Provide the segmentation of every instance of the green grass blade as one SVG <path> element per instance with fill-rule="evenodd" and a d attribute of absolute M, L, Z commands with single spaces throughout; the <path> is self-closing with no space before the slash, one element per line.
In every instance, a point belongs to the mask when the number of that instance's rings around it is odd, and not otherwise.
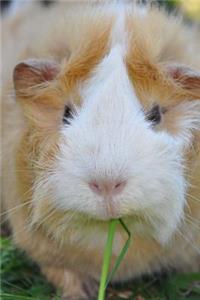
<path fill-rule="evenodd" d="M 98 298 L 98 300 L 104 300 L 105 296 L 106 283 L 109 269 L 110 260 L 112 253 L 112 246 L 115 232 L 117 223 L 120 221 L 116 220 L 111 220 L 109 224 L 109 227 L 107 240 L 105 248 L 104 253 L 103 265 L 102 270 L 100 284 Z"/>
<path fill-rule="evenodd" d="M 105 291 L 108 284 L 113 277 L 116 272 L 126 253 L 128 249 L 130 244 L 131 236 L 130 232 L 124 223 L 121 219 L 117 219 L 119 220 L 112 220 L 110 221 L 108 235 L 104 253 L 104 257 L 102 270 L 100 284 L 98 299 L 99 300 L 104 300 L 105 298 Z M 116 227 L 119 222 L 122 226 L 126 232 L 128 236 L 128 238 L 116 261 L 114 266 L 109 276 L 108 275 L 109 268 L 111 256 L 112 254 L 112 248 L 114 236 L 116 228 Z"/>
<path fill-rule="evenodd" d="M 123 219 L 119 219 L 119 221 L 122 226 L 126 232 L 128 236 L 128 238 L 118 257 L 112 270 L 109 276 L 108 277 L 106 284 L 106 288 L 107 286 L 113 277 L 122 261 L 126 254 L 130 244 L 131 239 L 131 235 L 130 232 L 123 221 L 121 220 Z"/>

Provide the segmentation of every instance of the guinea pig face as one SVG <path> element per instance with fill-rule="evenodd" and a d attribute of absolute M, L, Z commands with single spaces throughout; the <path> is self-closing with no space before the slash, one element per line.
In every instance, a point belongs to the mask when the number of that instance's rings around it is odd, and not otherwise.
<path fill-rule="evenodd" d="M 61 136 L 54 174 L 50 177 L 48 182 L 51 187 L 52 198 L 58 208 L 64 210 L 77 211 L 89 217 L 104 221 L 109 219 L 137 215 L 141 216 L 152 225 L 155 236 L 160 240 L 166 240 L 175 229 L 182 215 L 185 202 L 185 182 L 183 174 L 183 167 L 182 146 L 179 140 L 164 132 L 156 132 L 155 128 L 156 124 L 146 118 L 142 106 L 135 93 L 133 86 L 129 78 L 120 47 L 116 46 L 111 51 L 98 66 L 90 80 L 79 88 L 83 102 L 82 106 L 68 120 L 61 130 Z M 155 121 L 159 122 L 159 111 L 151 112 L 155 114 Z"/>
<path fill-rule="evenodd" d="M 33 200 L 36 206 L 39 201 L 48 199 L 58 211 L 80 214 L 85 219 L 104 221 L 119 217 L 130 220 L 134 220 L 134 216 L 140 216 L 140 221 L 144 219 L 144 231 L 150 228 L 153 236 L 162 243 L 167 241 L 175 231 L 183 215 L 185 203 L 186 182 L 184 174 L 184 150 L 186 146 L 186 139 L 179 134 L 171 134 L 168 129 L 156 130 L 163 117 L 158 105 L 151 106 L 148 113 L 144 113 L 144 106 L 141 100 L 137 95 L 129 74 L 124 56 L 124 49 L 119 45 L 115 45 L 102 59 L 92 72 L 86 81 L 79 82 L 78 92 L 82 103 L 79 107 L 71 102 L 71 112 L 66 105 L 63 122 L 57 131 L 59 137 L 53 165 L 50 172 L 47 170 L 38 178 L 34 188 Z M 185 117 L 185 126 L 189 124 L 190 118 Z M 56 70 L 51 68 L 51 75 Z M 171 122 L 175 122 L 172 117 Z"/>

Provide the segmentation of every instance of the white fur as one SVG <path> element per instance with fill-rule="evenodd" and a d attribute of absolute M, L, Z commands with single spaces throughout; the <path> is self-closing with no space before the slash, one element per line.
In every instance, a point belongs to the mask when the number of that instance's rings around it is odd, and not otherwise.
<path fill-rule="evenodd" d="M 79 87 L 83 102 L 82 108 L 79 109 L 70 126 L 62 126 L 60 150 L 57 156 L 57 164 L 53 173 L 42 188 L 36 188 L 34 198 L 38 200 L 43 192 L 49 194 L 56 207 L 63 210 L 77 211 L 90 217 L 101 220 L 107 220 L 111 218 L 120 216 L 124 218 L 138 214 L 144 217 L 148 224 L 146 231 L 150 229 L 153 236 L 163 244 L 172 236 L 182 218 L 185 201 L 185 193 L 186 185 L 183 175 L 182 160 L 180 148 L 182 147 L 179 137 L 175 138 L 166 133 L 155 132 L 146 120 L 129 78 L 124 60 L 124 43 L 113 43 L 109 53 L 96 68 L 88 82 Z M 111 216 L 106 209 L 106 200 L 92 192 L 88 184 L 92 180 L 122 180 L 127 182 L 124 191 L 110 200 L 116 208 L 116 214 Z"/>

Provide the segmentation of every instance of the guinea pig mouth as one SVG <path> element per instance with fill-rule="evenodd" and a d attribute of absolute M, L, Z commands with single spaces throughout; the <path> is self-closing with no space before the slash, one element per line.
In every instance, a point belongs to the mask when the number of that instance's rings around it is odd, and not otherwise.
<path fill-rule="evenodd" d="M 105 201 L 105 210 L 104 208 L 105 214 L 105 220 L 113 219 L 117 219 L 117 218 L 121 217 L 121 214 L 120 216 L 119 211 L 116 204 L 112 201 Z"/>
<path fill-rule="evenodd" d="M 108 221 L 112 219 L 116 219 L 127 216 L 122 213 L 121 213 L 119 208 L 117 205 L 117 203 L 113 203 L 113 201 L 102 201 L 95 212 L 87 211 L 81 212 L 81 214 L 86 215 L 84 216 L 90 219 L 102 222 L 104 221 Z"/>
<path fill-rule="evenodd" d="M 98 213 L 94 214 L 86 214 L 90 217 L 89 218 L 93 219 L 97 221 L 108 221 L 112 219 L 116 219 L 124 217 L 124 216 L 117 211 L 113 209 L 110 207 L 109 207 L 104 210 L 98 211 Z"/>

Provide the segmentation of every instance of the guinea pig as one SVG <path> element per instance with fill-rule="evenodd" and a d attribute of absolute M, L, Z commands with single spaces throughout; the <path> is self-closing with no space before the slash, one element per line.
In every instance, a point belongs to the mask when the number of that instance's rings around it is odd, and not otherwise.
<path fill-rule="evenodd" d="M 180 17 L 168 15 L 156 6 L 142 6 L 132 3 L 112 1 L 108 3 L 58 3 L 45 10 L 34 4 L 17 14 L 3 18 L 3 94 L 2 185 L 3 203 L 16 245 L 27 252 L 38 264 L 48 280 L 63 290 L 63 299 L 95 299 L 100 276 L 109 220 L 121 217 L 131 232 L 133 239 L 126 255 L 112 281 L 121 282 L 146 274 L 163 270 L 200 271 L 200 49 L 198 28 L 185 26 Z M 115 237 L 111 262 L 112 266 L 126 240 L 126 236 L 119 226 Z"/>

